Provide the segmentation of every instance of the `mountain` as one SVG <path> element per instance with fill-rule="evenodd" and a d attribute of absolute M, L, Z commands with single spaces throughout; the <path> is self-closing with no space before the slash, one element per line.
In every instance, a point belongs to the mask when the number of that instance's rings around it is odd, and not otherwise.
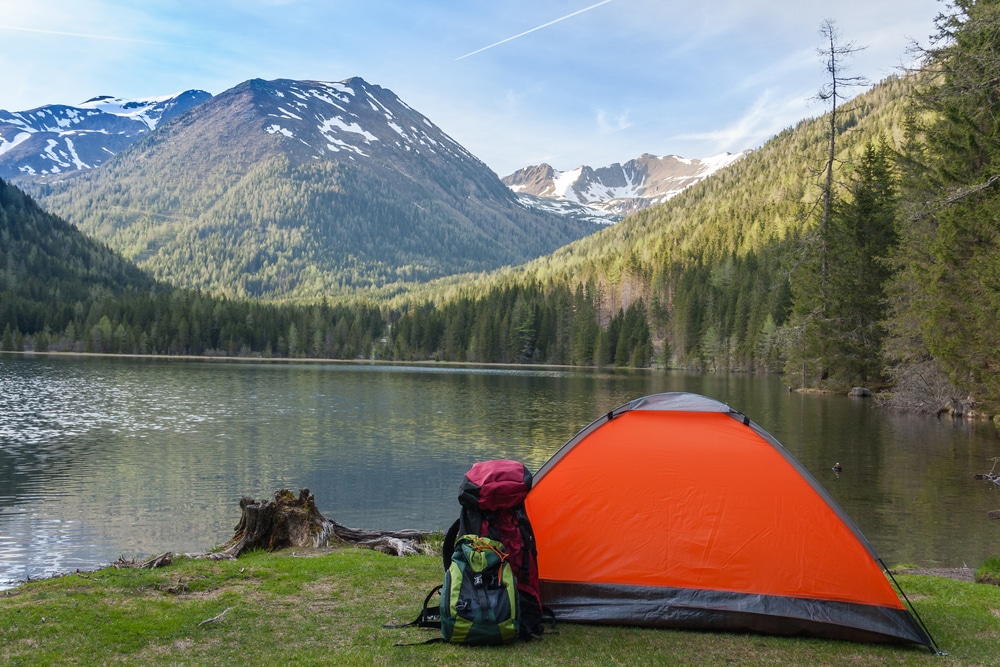
<path fill-rule="evenodd" d="M 389 90 L 354 77 L 341 82 L 254 79 L 241 84 L 156 127 L 104 165 L 72 179 L 34 178 L 24 182 L 44 205 L 167 282 L 233 296 L 310 299 L 522 263 L 597 230 L 595 224 L 525 207 L 486 165 Z"/>
<path fill-rule="evenodd" d="M 596 169 L 588 166 L 581 166 L 571 171 L 561 172 L 546 164 L 523 168 L 503 178 L 503 182 L 516 193 L 533 196 L 522 200 L 531 205 L 552 207 L 552 201 L 560 203 L 552 210 L 566 214 L 580 215 L 580 205 L 609 222 L 616 221 L 633 212 L 662 203 L 746 155 L 748 150 L 736 154 L 726 153 L 703 159 L 687 159 L 672 155 L 662 157 L 646 154 L 622 164 L 617 163 Z"/>
<path fill-rule="evenodd" d="M 190 90 L 178 95 L 129 101 L 109 96 L 96 97 L 76 106 L 48 105 L 21 112 L 0 111 L 0 177 L 8 179 L 23 176 L 69 174 L 99 166 L 158 125 L 209 99 L 211 95 L 204 91 Z"/>

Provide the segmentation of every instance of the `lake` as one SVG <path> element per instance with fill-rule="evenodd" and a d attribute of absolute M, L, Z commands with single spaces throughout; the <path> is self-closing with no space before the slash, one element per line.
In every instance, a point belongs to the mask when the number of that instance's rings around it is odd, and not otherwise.
<path fill-rule="evenodd" d="M 875 407 L 871 400 L 789 393 L 779 377 L 646 371 L 316 363 L 198 361 L 3 355 L 0 359 L 0 588 L 23 580 L 161 553 L 205 551 L 229 539 L 240 516 L 240 497 L 270 498 L 275 490 L 309 488 L 325 516 L 356 528 L 446 528 L 458 514 L 457 492 L 464 473 L 475 461 L 497 458 L 521 459 L 534 471 L 579 430 L 611 409 L 638 397 L 666 391 L 690 391 L 715 398 L 748 415 L 789 449 L 849 513 L 887 564 L 908 563 L 937 567 L 977 566 L 988 556 L 1000 555 L 1000 521 L 989 521 L 986 512 L 1000 508 L 1000 488 L 972 476 L 989 471 L 1000 452 L 1000 438 L 994 425 L 895 413 Z M 719 461 L 719 475 L 741 474 Z M 837 461 L 844 467 L 838 476 L 831 468 Z"/>

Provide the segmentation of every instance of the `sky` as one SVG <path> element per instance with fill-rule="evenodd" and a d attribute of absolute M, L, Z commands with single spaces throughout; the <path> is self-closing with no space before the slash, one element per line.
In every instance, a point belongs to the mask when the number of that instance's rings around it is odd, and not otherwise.
<path fill-rule="evenodd" d="M 947 8 L 940 0 L 547 0 L 0 0 L 0 110 L 23 111 L 47 104 L 77 104 L 101 94 L 140 100 L 199 88 L 215 95 L 252 78 L 340 81 L 356 76 L 394 92 L 503 177 L 524 166 L 547 163 L 560 171 L 622 163 L 645 153 L 700 158 L 757 147 L 783 129 L 827 111 L 816 95 L 827 81 L 820 29 L 826 19 L 834 22 L 842 43 L 864 48 L 846 61 L 846 74 L 878 82 L 911 63 L 911 44 L 929 45 L 935 16 Z"/>

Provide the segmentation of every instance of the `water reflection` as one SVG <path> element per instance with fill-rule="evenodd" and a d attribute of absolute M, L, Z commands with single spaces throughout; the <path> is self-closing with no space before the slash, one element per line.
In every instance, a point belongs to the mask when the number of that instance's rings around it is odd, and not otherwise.
<path fill-rule="evenodd" d="M 717 398 L 750 416 L 789 448 L 847 510 L 887 561 L 949 565 L 974 564 L 997 552 L 999 522 L 987 522 L 985 511 L 1000 508 L 1000 495 L 970 475 L 988 470 L 990 458 L 1000 454 L 993 426 L 960 424 L 886 413 L 850 398 L 791 395 L 776 378 L 686 375 L 682 373 L 314 364 L 258 364 L 100 359 L 0 358 L 0 582 L 97 565 L 124 555 L 148 555 L 167 550 L 201 551 L 228 539 L 239 516 L 238 501 L 243 494 L 263 498 L 279 488 L 311 488 L 324 514 L 349 525 L 374 528 L 443 528 L 455 517 L 457 484 L 472 462 L 489 458 L 517 458 L 536 469 L 570 437 L 600 414 L 639 396 L 666 391 L 692 391 Z M 838 460 L 844 469 L 838 478 L 831 468 Z"/>

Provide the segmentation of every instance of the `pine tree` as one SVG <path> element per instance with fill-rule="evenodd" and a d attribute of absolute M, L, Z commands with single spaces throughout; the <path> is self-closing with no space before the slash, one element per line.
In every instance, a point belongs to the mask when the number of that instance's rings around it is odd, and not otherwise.
<path fill-rule="evenodd" d="M 5 326 L 2 334 L 2 338 L 0 338 L 0 351 L 14 351 L 14 335 L 8 322 Z"/>
<path fill-rule="evenodd" d="M 895 351 L 904 364 L 924 364 L 931 358 L 941 366 L 959 389 L 981 402 L 1000 406 L 1000 244 L 1000 86 L 1000 4 L 997 0 L 953 0 L 950 13 L 939 15 L 934 46 L 924 52 L 923 85 L 915 96 L 905 163 L 904 196 L 910 212 L 904 230 L 894 311 Z"/>
<path fill-rule="evenodd" d="M 823 334 L 827 341 L 830 384 L 840 390 L 859 385 L 868 387 L 883 380 L 883 343 L 886 335 L 884 321 L 887 315 L 886 287 L 892 272 L 888 257 L 897 244 L 896 216 L 898 200 L 891 150 L 883 138 L 878 144 L 869 141 L 846 195 L 835 208 L 829 231 L 829 250 L 836 260 L 829 265 L 829 318 Z"/>

